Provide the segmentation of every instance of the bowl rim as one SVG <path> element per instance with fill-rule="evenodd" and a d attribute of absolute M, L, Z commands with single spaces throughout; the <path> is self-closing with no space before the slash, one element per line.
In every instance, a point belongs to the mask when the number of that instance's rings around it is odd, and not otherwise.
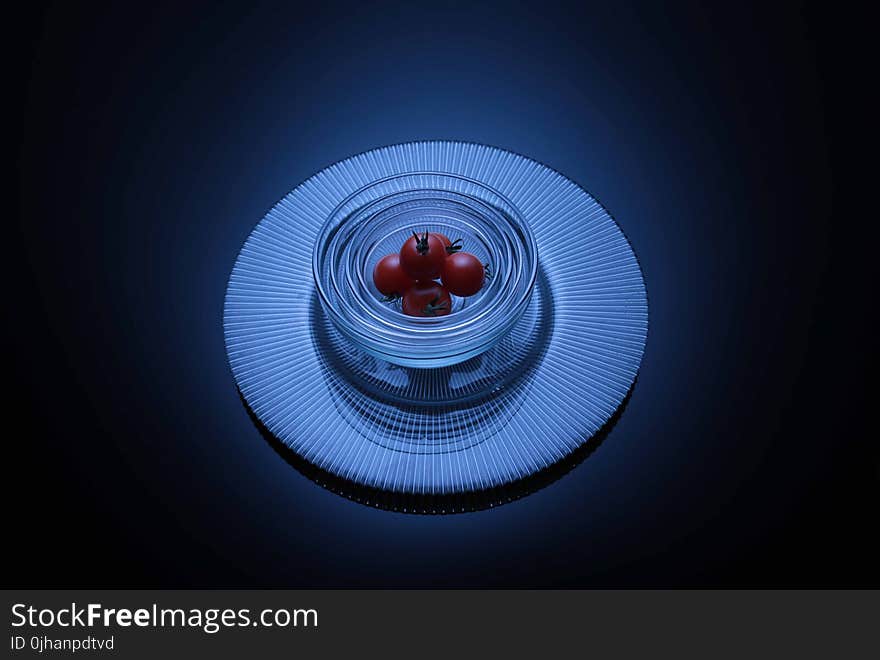
<path fill-rule="evenodd" d="M 393 342 L 352 323 L 334 307 L 322 281 L 322 254 L 326 254 L 328 225 L 339 212 L 357 196 L 367 189 L 395 180 L 419 176 L 452 178 L 482 188 L 495 196 L 510 208 L 503 213 L 518 230 L 517 234 L 526 253 L 532 255 L 528 271 L 521 274 L 520 278 L 525 284 L 520 293 L 510 304 L 511 313 L 507 322 L 484 328 L 474 336 L 486 334 L 493 338 L 502 336 L 511 329 L 524 312 L 532 293 L 536 281 L 538 269 L 538 251 L 534 233 L 523 212 L 506 195 L 482 181 L 456 173 L 428 170 L 415 170 L 394 174 L 371 181 L 348 194 L 328 213 L 317 234 L 312 250 L 312 273 L 315 286 L 322 307 L 329 315 L 335 326 L 352 340 L 363 348 L 390 361 L 394 361 Z M 397 327 L 398 330 L 441 339 L 451 330 L 460 333 L 455 337 L 458 341 L 471 335 L 473 327 L 449 326 L 443 323 L 453 315 L 432 318 L 406 317 L 411 321 L 423 321 L 422 328 Z M 488 200 L 463 192 L 431 187 L 429 182 L 422 187 L 414 187 L 397 191 L 391 194 L 435 190 L 469 196 L 479 203 L 492 205 Z M 362 340 L 377 344 L 383 348 L 362 346 Z M 441 357 L 433 353 L 423 361 L 428 363 Z M 346 220 L 342 220 L 334 231 L 338 231 L 344 224 Z M 400 357 L 412 360 L 409 356 L 401 353 Z"/>

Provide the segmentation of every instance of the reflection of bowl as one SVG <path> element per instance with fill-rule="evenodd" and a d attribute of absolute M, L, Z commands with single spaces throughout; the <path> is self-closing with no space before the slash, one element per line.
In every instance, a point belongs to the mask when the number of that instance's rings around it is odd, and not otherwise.
<path fill-rule="evenodd" d="M 412 367 L 438 367 L 459 363 L 483 352 L 497 343 L 514 325 L 527 309 L 537 273 L 537 252 L 534 237 L 518 210 L 503 195 L 476 181 L 454 175 L 426 172 L 393 176 L 361 188 L 338 205 L 321 228 L 313 253 L 313 271 L 321 305 L 336 328 L 362 350 L 389 362 Z M 481 291 L 468 298 L 453 297 L 452 314 L 435 317 L 411 317 L 403 314 L 398 305 L 383 302 L 372 281 L 372 270 L 379 258 L 396 251 L 415 230 L 442 232 L 453 240 L 461 237 L 464 249 L 488 264 L 491 275 Z"/>

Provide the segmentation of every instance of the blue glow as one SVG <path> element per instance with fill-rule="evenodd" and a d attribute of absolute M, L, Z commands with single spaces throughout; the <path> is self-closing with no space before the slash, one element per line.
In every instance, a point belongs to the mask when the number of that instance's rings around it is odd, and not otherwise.
<path fill-rule="evenodd" d="M 299 186 L 268 214 L 249 237 L 233 269 L 226 298 L 224 324 L 230 364 L 246 401 L 267 429 L 303 458 L 340 478 L 380 490 L 429 495 L 483 490 L 517 481 L 561 461 L 595 435 L 617 409 L 633 384 L 644 349 L 648 317 L 645 287 L 635 254 L 610 216 L 589 194 L 552 170 L 521 156 L 476 144 L 427 142 L 392 146 L 347 159 Z M 376 360 L 356 351 L 328 325 L 326 347 L 314 340 L 316 329 L 325 324 L 325 309 L 314 313 L 311 250 L 329 212 L 355 191 L 379 179 L 408 172 L 447 172 L 483 182 L 506 197 L 519 209 L 534 231 L 544 283 L 531 300 L 531 311 L 496 349 L 471 361 L 470 370 L 489 371 L 485 394 L 469 389 L 466 403 L 450 400 L 440 408 L 433 407 L 438 380 L 448 385 L 458 371 L 449 367 L 410 377 L 404 386 L 374 376 L 377 370 L 388 371 L 388 363 L 370 366 L 369 385 L 358 390 L 346 373 L 363 371 Z M 495 382 L 495 363 L 517 367 L 516 381 Z M 402 406 L 386 396 L 402 389 L 411 403 Z M 550 325 L 552 332 L 537 332 L 541 322 Z M 341 361 L 326 354 L 345 354 Z"/>

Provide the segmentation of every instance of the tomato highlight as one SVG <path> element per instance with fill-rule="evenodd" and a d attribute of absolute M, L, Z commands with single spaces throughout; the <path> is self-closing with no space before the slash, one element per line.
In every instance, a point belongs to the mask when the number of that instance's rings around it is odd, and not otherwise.
<path fill-rule="evenodd" d="M 424 317 L 444 316 L 450 314 L 452 310 L 452 301 L 448 290 L 440 284 L 433 282 L 418 282 L 404 294 L 402 308 L 404 313 L 411 316 Z"/>
<path fill-rule="evenodd" d="M 402 297 L 407 290 L 414 284 L 414 280 L 404 270 L 400 262 L 400 254 L 392 253 L 379 260 L 373 270 L 373 281 L 378 290 L 388 298 Z"/>
<path fill-rule="evenodd" d="M 485 278 L 485 272 L 483 264 L 472 254 L 464 252 L 459 252 L 448 256 L 444 263 L 441 276 L 442 283 L 454 295 L 465 297 L 473 295 L 482 288 Z"/>
<path fill-rule="evenodd" d="M 415 233 L 404 244 L 400 251 L 400 262 L 405 272 L 415 280 L 427 281 L 439 276 L 444 262 L 447 256 L 446 247 L 440 238 L 435 234 L 431 234 L 426 231 L 421 236 Z"/>

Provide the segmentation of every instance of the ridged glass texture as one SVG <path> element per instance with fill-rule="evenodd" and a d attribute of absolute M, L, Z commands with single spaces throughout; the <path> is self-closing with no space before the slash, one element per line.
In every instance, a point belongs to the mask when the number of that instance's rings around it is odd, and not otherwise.
<path fill-rule="evenodd" d="M 423 495 L 443 495 L 485 490 L 519 481 L 563 460 L 597 433 L 621 405 L 634 382 L 644 350 L 648 324 L 647 294 L 638 262 L 626 238 L 605 209 L 583 189 L 550 168 L 526 157 L 483 145 L 454 142 L 421 142 L 384 147 L 346 159 L 316 174 L 287 195 L 259 223 L 245 243 L 232 270 L 226 294 L 223 325 L 230 366 L 243 398 L 261 424 L 296 455 L 345 482 L 385 491 Z M 486 352 L 455 365 L 426 370 L 389 363 L 367 353 L 338 333 L 319 303 L 312 277 L 312 252 L 321 227 L 343 200 L 363 187 L 387 177 L 416 172 L 442 172 L 478 181 L 504 195 L 519 211 L 534 233 L 538 257 L 537 279 L 527 310 L 508 334 Z"/>
<path fill-rule="evenodd" d="M 403 366 L 421 368 L 450 366 L 484 352 L 506 335 L 527 309 L 537 274 L 537 258 L 534 237 L 516 209 L 498 193 L 466 178 L 431 172 L 389 177 L 360 189 L 341 204 L 328 219 L 315 242 L 313 258 L 314 278 L 322 308 L 338 330 L 357 346 L 379 358 Z M 488 267 L 491 274 L 480 291 L 469 297 L 452 296 L 451 315 L 417 318 L 403 314 L 400 304 L 384 303 L 372 280 L 373 267 L 386 254 L 397 251 L 415 232 L 439 232 L 461 241 L 461 245 Z"/>

